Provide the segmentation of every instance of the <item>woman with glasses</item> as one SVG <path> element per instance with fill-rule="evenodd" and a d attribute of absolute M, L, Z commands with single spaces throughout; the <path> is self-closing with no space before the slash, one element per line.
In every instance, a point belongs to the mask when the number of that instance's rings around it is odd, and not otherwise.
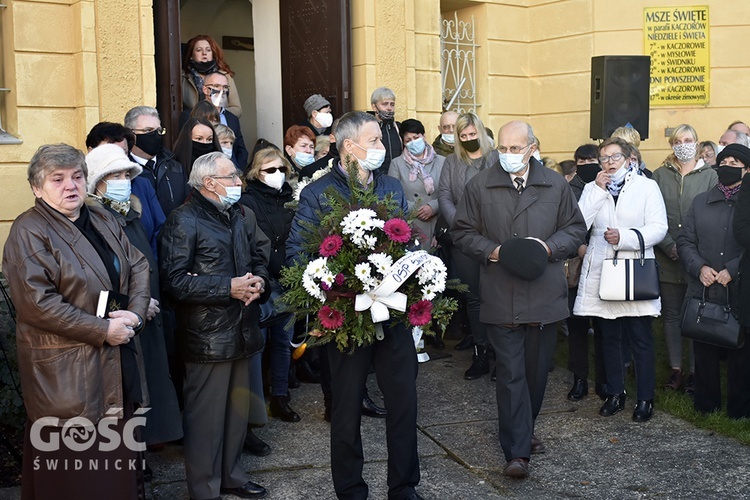
<path fill-rule="evenodd" d="M 497 163 L 499 156 L 486 132 L 485 127 L 480 118 L 472 112 L 460 116 L 455 123 L 455 135 L 458 139 L 455 143 L 455 152 L 446 158 L 440 176 L 438 191 L 439 209 L 449 228 L 453 223 L 458 203 L 463 195 L 466 183 L 477 173 L 490 167 Z M 447 250 L 450 257 L 447 264 L 451 278 L 459 278 L 469 289 L 466 295 L 467 312 L 472 338 L 467 337 L 458 344 L 457 349 L 474 347 L 474 355 L 471 365 L 464 375 L 466 380 L 474 380 L 489 372 L 488 349 L 489 343 L 484 326 L 479 320 L 480 299 L 479 294 L 479 276 L 480 264 L 451 245 Z"/>
<path fill-rule="evenodd" d="M 182 71 L 182 87 L 183 109 L 192 109 L 196 103 L 203 99 L 204 78 L 210 73 L 219 72 L 225 75 L 228 80 L 228 89 L 226 93 L 227 103 L 225 108 L 239 118 L 242 114 L 241 103 L 233 77 L 234 73 L 224 59 L 223 51 L 212 37 L 208 35 L 197 35 L 187 42 L 183 58 Z"/>
<path fill-rule="evenodd" d="M 665 389 L 679 390 L 684 383 L 684 391 L 689 394 L 693 393 L 695 362 L 692 341 L 688 341 L 689 349 L 688 377 L 684 381 L 683 363 L 683 340 L 681 334 L 681 310 L 687 287 L 686 277 L 678 252 L 676 239 L 682 224 L 695 196 L 712 188 L 717 184 L 717 174 L 699 158 L 698 140 L 697 133 L 691 125 L 683 124 L 674 129 L 668 141 L 673 151 L 653 174 L 653 179 L 658 185 L 662 193 L 667 212 L 669 226 L 668 233 L 664 239 L 656 248 L 656 256 L 659 266 L 660 289 L 662 304 L 664 333 L 671 370 L 670 378 L 665 383 Z"/>
<path fill-rule="evenodd" d="M 717 144 L 712 141 L 704 141 L 699 143 L 698 149 L 699 153 L 699 158 L 704 161 L 706 165 L 712 168 L 716 168 L 717 164 L 718 147 Z"/>
<path fill-rule="evenodd" d="M 655 386 L 655 364 L 651 323 L 652 317 L 660 315 L 660 300 L 632 301 L 605 301 L 600 299 L 599 293 L 603 261 L 612 258 L 617 250 L 619 258 L 626 259 L 640 256 L 640 243 L 634 228 L 642 234 L 646 258 L 653 258 L 653 247 L 663 239 L 667 231 L 667 218 L 663 200 L 657 184 L 638 173 L 638 166 L 630 162 L 630 146 L 621 138 L 609 138 L 599 146 L 598 158 L 602 170 L 597 175 L 595 181 L 586 185 L 579 201 L 579 206 L 591 233 L 583 260 L 579 285 L 573 313 L 577 316 L 598 317 L 602 336 L 602 351 L 606 376 L 605 401 L 599 412 L 601 416 L 612 416 L 625 408 L 626 396 L 624 386 L 625 375 L 622 337 L 629 340 L 634 361 L 637 386 L 636 403 L 632 420 L 639 422 L 647 421 L 652 417 Z"/>

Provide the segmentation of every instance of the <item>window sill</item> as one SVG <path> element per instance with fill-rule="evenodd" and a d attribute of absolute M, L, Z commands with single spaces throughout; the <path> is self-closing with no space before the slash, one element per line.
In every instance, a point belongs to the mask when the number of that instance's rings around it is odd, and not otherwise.
<path fill-rule="evenodd" d="M 9 144 L 21 144 L 24 142 L 20 139 L 19 139 L 4 131 L 0 130 L 0 145 Z"/>

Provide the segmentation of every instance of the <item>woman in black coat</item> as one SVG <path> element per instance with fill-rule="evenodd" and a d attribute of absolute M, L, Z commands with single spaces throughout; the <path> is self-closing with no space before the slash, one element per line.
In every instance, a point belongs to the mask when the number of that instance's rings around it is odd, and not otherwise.
<path fill-rule="evenodd" d="M 103 144 L 92 149 L 86 158 L 89 174 L 87 183 L 90 203 L 100 203 L 110 211 L 119 222 L 132 245 L 145 255 L 149 263 L 151 299 L 144 328 L 139 336 L 145 368 L 145 374 L 150 401 L 143 435 L 145 443 L 150 446 L 177 440 L 183 437 L 181 417 L 176 392 L 170 378 L 164 331 L 164 322 L 159 307 L 160 303 L 158 267 L 151 248 L 150 241 L 140 220 L 141 203 L 137 197 L 130 195 L 130 180 L 140 173 L 140 167 L 129 160 L 121 148 L 113 144 Z"/>
<path fill-rule="evenodd" d="M 748 310 L 748 303 L 736 307 L 737 284 L 740 273 L 740 259 L 743 249 L 740 240 L 732 234 L 733 220 L 735 234 L 744 233 L 745 244 L 750 246 L 750 225 L 738 230 L 738 219 L 743 210 L 739 201 L 741 189 L 746 191 L 749 186 L 741 181 L 750 166 L 750 148 L 737 144 L 732 144 L 724 149 L 717 159 L 717 172 L 719 181 L 716 187 L 695 197 L 687 214 L 683 219 L 683 225 L 677 239 L 677 247 L 680 259 L 689 277 L 686 299 L 701 297 L 705 287 L 707 301 L 723 304 L 731 297 L 737 311 Z M 695 379 L 694 408 L 702 414 L 721 410 L 721 394 L 720 361 L 723 349 L 706 343 L 695 341 Z M 727 413 L 730 418 L 750 417 L 750 343 L 746 342 L 741 349 L 727 349 L 728 380 L 727 387 Z M 745 193 L 745 211 L 750 210 L 750 193 Z"/>
<path fill-rule="evenodd" d="M 256 153 L 246 179 L 247 185 L 240 199 L 240 203 L 250 208 L 255 214 L 259 227 L 271 241 L 271 248 L 268 269 L 271 276 L 272 292 L 271 299 L 261 306 L 262 310 L 261 324 L 266 327 L 268 338 L 266 348 L 270 350 L 270 365 L 271 385 L 270 414 L 288 422 L 300 421 L 300 417 L 289 405 L 288 381 L 291 358 L 290 353 L 290 344 L 293 334 L 293 328 L 287 328 L 289 315 L 276 315 L 273 302 L 283 293 L 279 280 L 285 260 L 285 244 L 291 228 L 294 211 L 284 205 L 292 200 L 292 189 L 286 180 L 292 166 L 278 149 L 266 148 Z"/>

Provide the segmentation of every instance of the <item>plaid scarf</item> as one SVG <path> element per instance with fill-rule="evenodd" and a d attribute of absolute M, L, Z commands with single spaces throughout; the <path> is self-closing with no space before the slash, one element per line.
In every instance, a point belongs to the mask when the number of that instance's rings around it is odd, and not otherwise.
<path fill-rule="evenodd" d="M 430 144 L 425 144 L 425 150 L 420 157 L 416 157 L 405 147 L 402 154 L 403 155 L 407 164 L 410 168 L 409 179 L 412 182 L 416 181 L 417 177 L 421 177 L 425 188 L 426 194 L 429 195 L 435 191 L 434 181 L 431 175 L 427 174 L 424 167 L 432 162 L 436 155 L 434 148 Z"/>

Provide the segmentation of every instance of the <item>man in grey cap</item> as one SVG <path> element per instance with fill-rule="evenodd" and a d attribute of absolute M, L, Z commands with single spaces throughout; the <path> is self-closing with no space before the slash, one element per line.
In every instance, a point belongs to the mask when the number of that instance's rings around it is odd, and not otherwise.
<path fill-rule="evenodd" d="M 309 127 L 316 137 L 322 135 L 330 135 L 333 121 L 331 106 L 329 101 L 319 94 L 312 94 L 305 102 L 303 106 L 305 110 L 307 117 L 305 121 L 300 123 L 300 125 Z"/>

